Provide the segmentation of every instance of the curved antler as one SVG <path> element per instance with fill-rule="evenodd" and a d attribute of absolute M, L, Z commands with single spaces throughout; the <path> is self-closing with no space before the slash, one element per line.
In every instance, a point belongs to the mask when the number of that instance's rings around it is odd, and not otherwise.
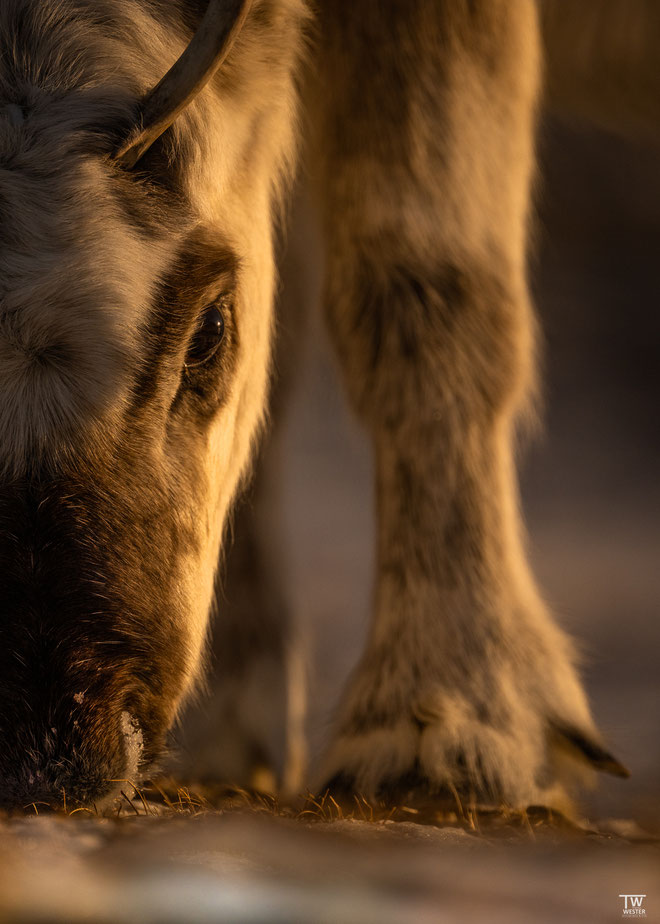
<path fill-rule="evenodd" d="M 130 168 L 137 163 L 150 147 L 172 124 L 179 115 L 210 80 L 226 58 L 244 24 L 253 0 L 210 0 L 209 6 L 193 38 L 185 51 L 154 89 L 149 92 L 141 103 L 138 122 L 128 138 L 115 154 L 115 158 L 123 167 Z"/>

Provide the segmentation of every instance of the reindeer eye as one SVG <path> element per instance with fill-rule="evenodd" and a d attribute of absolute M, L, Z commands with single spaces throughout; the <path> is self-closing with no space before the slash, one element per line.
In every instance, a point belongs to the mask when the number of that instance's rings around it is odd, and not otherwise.
<path fill-rule="evenodd" d="M 223 310 L 223 302 L 211 306 L 206 309 L 194 334 L 188 352 L 185 364 L 186 368 L 194 368 L 202 365 L 211 359 L 220 347 L 225 331 L 225 324 Z"/>

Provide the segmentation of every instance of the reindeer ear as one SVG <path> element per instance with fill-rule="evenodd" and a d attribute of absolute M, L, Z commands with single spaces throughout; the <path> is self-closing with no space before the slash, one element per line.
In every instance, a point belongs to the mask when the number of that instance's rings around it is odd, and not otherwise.
<path fill-rule="evenodd" d="M 184 52 L 158 84 L 146 96 L 141 103 L 136 124 L 123 144 L 115 153 L 115 160 L 123 167 L 132 168 L 151 146 L 168 128 L 210 80 L 225 60 L 245 22 L 253 0 L 211 0 L 196 33 Z"/>
<path fill-rule="evenodd" d="M 623 778 L 628 778 L 630 774 L 629 770 L 603 747 L 599 742 L 574 726 L 552 720 L 548 723 L 555 743 L 564 749 L 569 751 L 571 755 L 586 762 L 598 771 L 606 773 Z"/>

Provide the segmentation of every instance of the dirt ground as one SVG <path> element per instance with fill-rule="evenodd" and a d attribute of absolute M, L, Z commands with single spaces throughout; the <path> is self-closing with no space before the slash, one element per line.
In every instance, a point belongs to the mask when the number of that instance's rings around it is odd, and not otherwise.
<path fill-rule="evenodd" d="M 660 846 L 656 843 L 550 824 L 537 812 L 507 825 L 424 824 L 403 820 L 370 821 L 358 817 L 329 820 L 277 817 L 270 812 L 231 810 L 212 814 L 190 805 L 167 817 L 146 814 L 152 809 L 137 802 L 133 818 L 129 807 L 120 819 L 37 817 L 15 820 L 0 827 L 0 921 L 58 924 L 163 924 L 227 922 L 301 924 L 390 924 L 465 921 L 495 923 L 614 922 L 623 918 L 624 894 L 644 894 L 646 921 L 660 920 Z M 640 836 L 630 827 L 625 833 Z"/>
<path fill-rule="evenodd" d="M 597 719 L 615 753 L 633 771 L 630 781 L 607 779 L 584 802 L 585 830 L 546 823 L 533 813 L 510 827 L 458 820 L 423 825 L 414 813 L 371 822 L 367 809 L 351 818 L 279 817 L 267 810 L 207 812 L 192 804 L 166 816 L 154 815 L 138 800 L 126 805 L 121 819 L 29 817 L 0 820 L 0 922 L 306 922 L 540 922 L 605 922 L 623 919 L 624 894 L 644 895 L 645 921 L 660 920 L 660 850 L 648 833 L 660 831 L 660 684 L 658 675 L 660 580 L 660 511 L 658 397 L 660 193 L 656 152 L 599 135 L 547 127 L 541 152 L 545 168 L 534 282 L 547 345 L 546 434 L 525 457 L 523 492 L 536 571 L 563 624 L 581 639 L 587 683 Z M 338 397 L 336 369 L 326 347 L 312 337 L 284 440 L 288 451 L 283 503 L 295 611 L 305 624 L 313 662 L 309 729 L 314 749 L 321 744 L 334 700 L 358 654 L 368 615 L 372 559 L 371 467 L 367 445 Z M 316 285 L 312 270 L 300 267 L 312 292 Z"/>

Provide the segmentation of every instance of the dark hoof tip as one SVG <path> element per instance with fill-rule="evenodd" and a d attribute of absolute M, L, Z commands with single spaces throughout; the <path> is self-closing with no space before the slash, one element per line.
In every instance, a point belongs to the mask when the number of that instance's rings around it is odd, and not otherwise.
<path fill-rule="evenodd" d="M 621 762 L 594 740 L 578 729 L 568 725 L 551 722 L 550 725 L 552 730 L 561 743 L 569 748 L 598 771 L 622 778 L 630 778 L 630 772 Z"/>

